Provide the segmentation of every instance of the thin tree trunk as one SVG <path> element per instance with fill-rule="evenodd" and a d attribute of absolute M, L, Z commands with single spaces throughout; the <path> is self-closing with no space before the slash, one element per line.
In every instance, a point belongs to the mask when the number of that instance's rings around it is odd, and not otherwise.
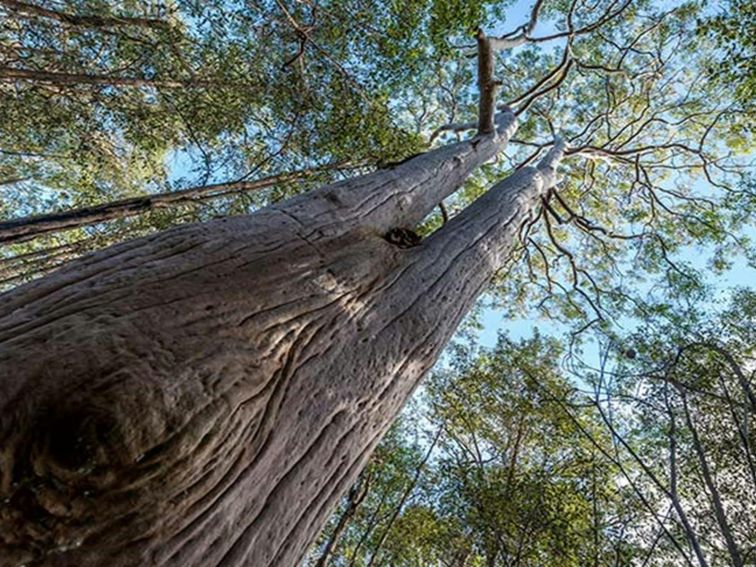
<path fill-rule="evenodd" d="M 733 567 L 742 567 L 743 561 L 731 530 L 721 499 L 720 495 L 715 483 L 707 460 L 696 429 L 691 417 L 685 392 L 681 392 L 682 402 L 686 425 L 691 433 L 694 449 L 698 458 L 706 488 L 712 500 L 716 520 L 727 547 Z"/>
<path fill-rule="evenodd" d="M 756 491 L 756 464 L 754 461 L 754 452 L 751 446 L 751 442 L 748 430 L 748 425 L 751 414 L 748 410 L 748 402 L 744 404 L 745 408 L 742 418 L 738 415 L 738 405 L 735 400 L 731 396 L 725 380 L 721 373 L 718 374 L 719 382 L 723 392 L 726 401 L 743 450 L 743 456 L 748 466 L 752 484 L 752 490 Z"/>
<path fill-rule="evenodd" d="M 523 227 L 532 220 L 544 192 L 553 186 L 564 145 L 558 142 L 537 168 L 524 167 L 500 183 L 419 245 L 404 249 L 383 237 L 396 228 L 413 228 L 480 165 L 501 150 L 515 129 L 512 113 L 503 114 L 494 133 L 432 151 L 387 170 L 328 186 L 250 215 L 180 227 L 103 250 L 0 297 L 0 501 L 0 554 L 12 564 L 69 565 L 291 566 L 297 564 L 345 490 L 351 486 L 379 440 L 495 271 L 504 264 Z"/>
<path fill-rule="evenodd" d="M 676 488 L 676 477 L 677 473 L 676 462 L 676 432 L 674 423 L 674 415 L 670 412 L 671 428 L 669 437 L 670 445 L 670 487 L 666 487 L 645 461 L 641 458 L 628 442 L 621 436 L 603 410 L 598 402 L 595 405 L 602 420 L 609 430 L 613 438 L 621 444 L 646 475 L 669 500 L 675 511 L 691 546 L 701 567 L 709 567 L 696 534 L 679 499 Z"/>
<path fill-rule="evenodd" d="M 329 558 L 335 547 L 338 543 L 344 530 L 367 495 L 369 490 L 370 478 L 366 477 L 362 482 L 358 481 L 358 486 L 354 486 L 350 492 L 345 510 L 341 515 L 322 552 L 313 567 L 326 567 Z"/>
<path fill-rule="evenodd" d="M 390 490 L 384 490 L 376 507 L 368 519 L 366 528 L 362 532 L 356 544 L 352 548 L 349 560 L 347 567 L 353 567 L 358 559 L 359 558 L 358 553 L 362 546 L 378 523 L 383 519 L 380 514 L 383 505 L 390 493 Z"/>
<path fill-rule="evenodd" d="M 651 559 L 658 544 L 661 540 L 665 533 L 663 529 L 659 529 L 656 535 L 653 540 L 651 545 L 646 552 L 644 560 L 641 567 L 646 567 Z M 670 517 L 672 510 L 672 506 L 669 506 L 667 512 L 662 520 L 664 523 Z"/>
<path fill-rule="evenodd" d="M 139 17 L 121 16 L 83 15 L 74 14 L 53 10 L 45 7 L 16 0 L 0 0 L 0 5 L 13 12 L 29 16 L 41 17 L 57 21 L 64 24 L 78 26 L 97 28 L 127 26 L 134 27 L 161 28 L 166 29 L 170 27 L 170 22 L 159 19 Z"/>
<path fill-rule="evenodd" d="M 611 463 L 615 465 L 638 497 L 641 502 L 654 519 L 661 529 L 689 566 L 693 566 L 692 562 L 681 545 L 666 527 L 664 522 L 659 517 L 654 507 L 637 485 L 632 476 L 626 469 L 619 458 L 614 456 L 598 441 L 594 437 L 571 411 L 568 405 L 558 396 L 554 394 L 535 376 L 525 370 L 524 374 L 535 386 L 546 394 L 548 398 L 556 403 L 584 437 Z M 645 466 L 643 462 L 639 462 L 640 466 L 649 476 L 654 484 L 671 500 L 667 489 L 659 482 L 657 477 Z M 612 426 L 608 423 L 610 432 L 613 437 L 618 437 Z M 606 422 L 605 415 L 597 405 L 602 421 Z M 638 461 L 638 456 L 633 451 L 629 451 L 634 460 Z M 595 406 L 596 401 L 592 400 Z M 672 501 L 671 506 L 675 507 Z"/>
<path fill-rule="evenodd" d="M 419 479 L 442 433 L 441 427 L 436 434 L 424 457 L 418 465 L 412 478 L 410 483 L 406 488 L 396 507 L 394 509 L 375 548 L 372 552 L 371 557 L 367 565 L 369 567 L 373 566 L 392 528 L 394 523 L 403 509 L 407 500 L 416 486 Z"/>
<path fill-rule="evenodd" d="M 600 532 L 598 503 L 597 490 L 596 473 L 595 450 L 592 450 L 591 461 L 591 481 L 592 499 L 592 520 L 594 556 L 594 567 L 599 567 L 600 563 L 600 545 L 599 540 Z"/>
<path fill-rule="evenodd" d="M 86 73 L 71 73 L 47 71 L 4 66 L 0 66 L 0 81 L 25 81 L 45 83 L 60 85 L 89 85 L 135 87 L 161 87 L 168 88 L 205 87 L 213 86 L 213 84 L 192 79 L 183 81 L 156 79 L 149 79 L 141 77 L 126 77 Z"/>
<path fill-rule="evenodd" d="M 756 394 L 750 384 L 750 382 L 746 377 L 738 362 L 728 350 L 711 341 L 706 342 L 698 342 L 688 344 L 680 350 L 678 356 L 687 350 L 692 350 L 697 348 L 706 349 L 716 352 L 725 359 L 728 365 L 736 377 L 744 393 L 746 398 L 750 404 L 750 411 L 756 411 Z"/>
<path fill-rule="evenodd" d="M 126 218 L 147 212 L 181 203 L 191 202 L 198 199 L 259 190 L 297 179 L 305 178 L 317 173 L 343 167 L 348 164 L 333 164 L 331 165 L 275 175 L 256 180 L 229 182 L 190 188 L 181 190 L 125 199 L 89 207 L 84 207 L 56 213 L 26 217 L 0 222 L 0 243 L 22 242 L 41 235 L 87 226 L 111 220 Z"/>

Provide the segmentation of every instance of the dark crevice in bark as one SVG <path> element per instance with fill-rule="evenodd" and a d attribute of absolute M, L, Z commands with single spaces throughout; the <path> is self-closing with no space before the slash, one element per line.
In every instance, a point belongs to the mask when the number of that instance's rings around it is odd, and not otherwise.
<path fill-rule="evenodd" d="M 400 248 L 411 248 L 420 245 L 422 238 L 417 233 L 410 229 L 404 228 L 394 228 L 387 233 L 384 237 L 385 240 L 391 244 Z"/>

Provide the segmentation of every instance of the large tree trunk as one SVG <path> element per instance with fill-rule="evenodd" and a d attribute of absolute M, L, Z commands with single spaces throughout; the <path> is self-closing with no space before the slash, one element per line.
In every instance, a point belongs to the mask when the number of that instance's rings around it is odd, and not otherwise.
<path fill-rule="evenodd" d="M 522 168 L 416 247 L 403 248 L 383 237 L 393 229 L 414 227 L 476 167 L 500 151 L 516 127 L 512 113 L 498 116 L 496 132 L 423 154 L 392 169 L 331 185 L 251 215 L 186 226 L 115 246 L 74 262 L 51 276 L 0 296 L 0 564 L 68 565 L 295 566 L 345 490 L 351 485 L 381 437 L 491 275 L 501 265 L 545 190 L 554 185 L 554 170 L 564 148 L 558 143 L 537 168 Z"/>

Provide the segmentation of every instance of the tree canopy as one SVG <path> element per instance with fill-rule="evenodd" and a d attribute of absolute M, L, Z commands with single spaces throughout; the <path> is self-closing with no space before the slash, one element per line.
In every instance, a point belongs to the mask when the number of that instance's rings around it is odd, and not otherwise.
<path fill-rule="evenodd" d="M 47 11 L 34 4 L 7 0 L 0 7 L 6 14 L 0 38 L 5 53 L 2 82 L 2 181 L 4 216 L 18 218 L 218 183 L 233 185 L 162 205 L 132 207 L 137 218 L 90 224 L 73 230 L 10 238 L 3 257 L 5 280 L 11 285 L 98 246 L 175 223 L 249 211 L 325 181 L 378 167 L 465 133 L 476 112 L 474 33 L 479 28 L 493 36 L 504 28 L 512 32 L 498 41 L 498 100 L 514 108 L 521 123 L 518 138 L 501 160 L 484 168 L 446 207 L 453 213 L 477 196 L 490 181 L 532 162 L 558 132 L 569 144 L 562 186 L 546 199 L 542 219 L 533 228 L 505 295 L 539 301 L 543 310 L 600 319 L 605 306 L 624 302 L 623 283 L 643 272 L 695 280 L 673 257 L 677 248 L 706 240 L 716 248 L 711 267 L 724 270 L 731 251 L 743 252 L 747 244 L 737 229 L 753 210 L 752 181 L 748 174 L 752 111 L 748 83 L 748 33 L 735 34 L 730 27 L 749 18 L 727 16 L 691 1 L 665 6 L 646 1 L 583 3 L 538 2 L 531 13 L 519 15 L 505 2 L 460 2 L 453 0 L 414 2 L 173 2 L 165 4 L 70 2 Z M 283 179 L 258 191 L 234 183 L 303 170 L 312 175 Z M 735 65 L 727 79 L 711 79 L 712 68 L 725 60 Z M 428 231 L 442 221 L 441 215 L 429 220 Z"/>

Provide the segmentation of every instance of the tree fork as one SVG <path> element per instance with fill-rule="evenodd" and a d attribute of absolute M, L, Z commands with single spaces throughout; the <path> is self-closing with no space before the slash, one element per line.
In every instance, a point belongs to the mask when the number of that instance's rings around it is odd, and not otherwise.
<path fill-rule="evenodd" d="M 511 110 L 494 117 L 492 130 L 469 140 L 434 150 L 388 169 L 327 186 L 249 215 L 184 226 L 111 247 L 75 261 L 47 277 L 0 296 L 0 565 L 213 565 L 296 566 L 343 493 L 351 486 L 374 448 L 491 276 L 507 259 L 523 228 L 530 223 L 543 195 L 557 183 L 555 170 L 566 148 L 559 139 L 537 167 L 520 168 L 416 247 L 398 247 L 383 237 L 395 229 L 411 230 L 474 171 L 504 148 L 517 127 Z"/>
<path fill-rule="evenodd" d="M 43 279 L 0 297 L 0 442 L 1 549 L 10 564 L 35 561 L 40 564 L 293 565 L 300 558 L 343 492 L 350 486 L 380 438 L 496 268 L 500 266 L 544 191 L 555 182 L 554 167 L 564 148 L 558 143 L 538 168 L 523 168 L 494 188 L 420 245 L 406 250 L 392 246 L 381 237 L 391 218 L 410 227 L 459 184 L 485 148 L 500 149 L 514 129 L 514 118 L 504 114 L 496 134 L 431 152 L 399 167 L 329 186 L 249 216 L 186 226 L 110 248 L 80 260 Z"/>

